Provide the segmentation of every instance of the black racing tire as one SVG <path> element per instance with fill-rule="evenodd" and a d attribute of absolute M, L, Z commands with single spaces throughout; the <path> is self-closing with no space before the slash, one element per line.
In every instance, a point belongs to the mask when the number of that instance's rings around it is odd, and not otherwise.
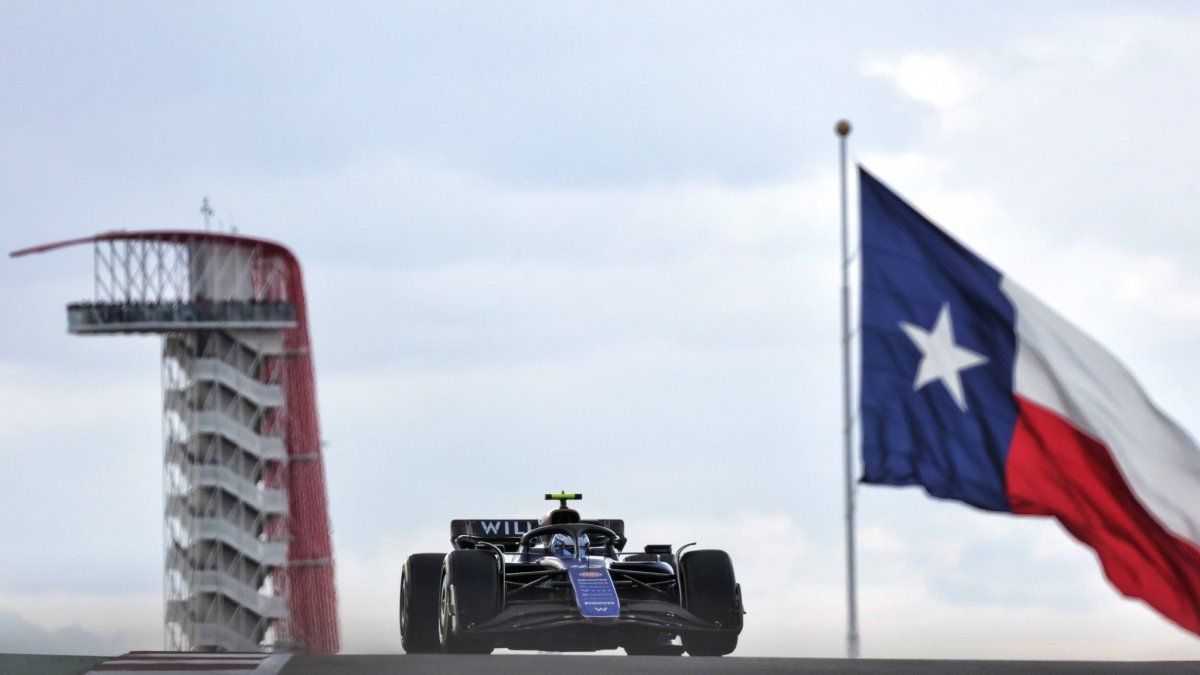
<path fill-rule="evenodd" d="M 422 553 L 409 556 L 402 568 L 399 608 L 401 641 L 404 651 L 411 654 L 441 652 L 438 636 L 438 598 L 440 587 L 440 576 L 445 554 L 439 553 Z"/>
<path fill-rule="evenodd" d="M 704 631 L 684 632 L 681 637 L 684 648 L 690 656 L 722 656 L 733 652 L 736 647 L 743 622 L 740 593 L 730 558 L 726 552 L 719 550 L 700 550 L 686 553 L 680 561 L 680 569 L 683 582 L 684 607 L 699 618 L 719 625 L 723 630 L 719 632 Z"/>
<path fill-rule="evenodd" d="M 445 652 L 459 654 L 490 654 L 495 646 L 491 640 L 464 634 L 464 630 L 493 618 L 498 612 L 499 573 L 495 556 L 488 552 L 476 550 L 455 550 L 446 555 L 441 573 L 438 603 L 438 634 L 440 645 Z M 458 631 L 454 630 L 452 619 L 457 619 Z"/>

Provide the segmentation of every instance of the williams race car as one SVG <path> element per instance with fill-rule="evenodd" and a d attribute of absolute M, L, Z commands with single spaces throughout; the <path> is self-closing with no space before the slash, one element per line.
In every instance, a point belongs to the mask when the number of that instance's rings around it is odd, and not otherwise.
<path fill-rule="evenodd" d="M 584 520 L 566 502 L 583 498 L 581 494 L 559 493 L 545 496 L 561 503 L 540 520 L 452 520 L 451 527 L 452 552 L 411 554 L 403 567 L 399 605 L 402 646 L 407 653 L 488 653 L 497 648 L 552 651 L 591 651 L 620 648 L 630 655 L 667 655 L 720 656 L 733 652 L 744 623 L 741 593 L 729 555 L 719 550 L 672 551 L 671 545 L 647 545 L 642 553 L 625 553 L 624 523 L 620 520 Z"/>

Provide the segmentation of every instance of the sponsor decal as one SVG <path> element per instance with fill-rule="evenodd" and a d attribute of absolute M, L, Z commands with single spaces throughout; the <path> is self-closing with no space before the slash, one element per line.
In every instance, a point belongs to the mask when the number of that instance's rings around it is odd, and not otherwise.
<path fill-rule="evenodd" d="M 470 521 L 468 528 L 472 531 L 482 530 L 482 536 L 520 536 L 534 527 L 531 521 L 523 520 L 483 520 L 479 521 Z"/>
<path fill-rule="evenodd" d="M 602 568 L 590 567 L 587 561 L 579 561 L 567 568 L 580 614 L 586 618 L 618 618 L 620 614 L 620 605 L 616 590 L 608 571 Z"/>

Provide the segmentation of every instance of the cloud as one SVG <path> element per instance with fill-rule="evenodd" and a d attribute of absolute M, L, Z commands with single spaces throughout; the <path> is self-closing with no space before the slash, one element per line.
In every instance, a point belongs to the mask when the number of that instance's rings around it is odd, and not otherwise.
<path fill-rule="evenodd" d="M 1189 414 L 1200 398 L 1190 385 L 1193 348 L 1200 336 L 1200 278 L 1189 272 L 1200 245 L 1193 201 L 1179 196 L 1193 193 L 1192 172 L 1181 167 L 1200 152 L 1200 141 L 1189 121 L 1200 115 L 1200 97 L 1186 85 L 1200 69 L 1200 50 L 1192 37 L 1200 28 L 1200 18 L 1193 12 L 1145 12 L 1061 14 L 1048 27 L 941 53 L 966 68 L 984 74 L 987 86 L 953 104 L 953 113 L 972 120 L 969 128 L 957 126 L 892 80 L 919 118 L 917 137 L 901 151 L 867 153 L 867 164 L 932 218 L 1112 350 L 1128 364 L 1163 408 L 1179 416 L 1185 427 L 1200 432 L 1200 418 Z M 871 58 L 886 63 L 903 63 L 908 55 L 935 53 L 902 51 Z"/>
<path fill-rule="evenodd" d="M 940 111 L 946 111 L 964 102 L 980 90 L 985 83 L 981 74 L 971 67 L 946 54 L 914 52 L 901 56 L 898 60 L 873 57 L 864 64 L 862 70 L 867 75 L 887 77 L 903 93 L 914 100 L 929 104 Z"/>
<path fill-rule="evenodd" d="M 118 433 L 146 410 L 153 410 L 159 406 L 158 393 L 138 382 L 110 375 L 110 381 L 72 376 L 58 369 L 41 364 L 0 361 L 0 399 L 9 403 L 0 408 L 0 442 L 9 448 L 40 438 L 49 430 L 69 427 L 81 431 L 104 429 L 108 433 Z M 96 404 L 107 399 L 120 401 L 125 404 L 118 409 Z M 82 351 L 88 346 L 80 345 Z"/>

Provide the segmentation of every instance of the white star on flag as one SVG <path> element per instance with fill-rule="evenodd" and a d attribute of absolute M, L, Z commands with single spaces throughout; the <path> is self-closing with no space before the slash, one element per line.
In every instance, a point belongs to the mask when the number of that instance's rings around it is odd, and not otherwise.
<path fill-rule="evenodd" d="M 961 378 L 961 371 L 986 363 L 988 358 L 955 344 L 949 304 L 944 303 L 931 330 L 927 330 L 906 322 L 900 322 L 900 326 L 912 342 L 923 353 L 914 384 L 914 392 L 929 383 L 938 380 L 942 382 L 959 408 L 965 413 L 967 406 Z"/>

